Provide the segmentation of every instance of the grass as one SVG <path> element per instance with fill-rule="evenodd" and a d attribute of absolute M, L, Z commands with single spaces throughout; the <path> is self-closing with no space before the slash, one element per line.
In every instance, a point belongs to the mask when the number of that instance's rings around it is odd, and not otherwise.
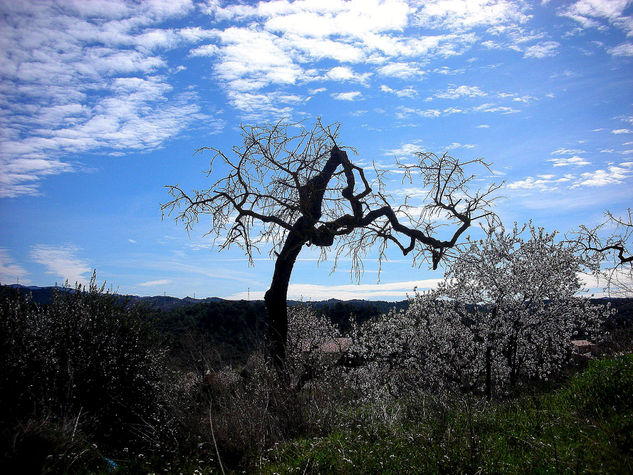
<path fill-rule="evenodd" d="M 359 410 L 347 411 L 347 426 L 324 437 L 294 440 L 274 447 L 257 469 L 263 473 L 506 473 L 633 473 L 633 355 L 623 355 L 590 363 L 585 371 L 574 376 L 564 387 L 552 392 L 524 396 L 510 401 L 488 403 L 464 399 L 454 401 L 445 407 L 435 409 L 423 417 L 409 417 L 396 423 L 377 425 L 353 424 Z"/>

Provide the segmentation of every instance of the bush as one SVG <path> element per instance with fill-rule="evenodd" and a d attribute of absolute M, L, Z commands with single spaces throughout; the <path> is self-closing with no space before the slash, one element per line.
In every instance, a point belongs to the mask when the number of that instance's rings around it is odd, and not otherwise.
<path fill-rule="evenodd" d="M 0 422 L 3 428 L 2 441 L 3 457 L 17 457 L 21 449 L 15 445 L 15 434 L 27 423 L 47 422 L 49 426 L 63 426 L 74 420 L 74 433 L 83 431 L 93 442 L 106 447 L 141 446 L 159 439 L 159 427 L 164 415 L 161 383 L 165 374 L 165 353 L 158 338 L 146 321 L 143 310 L 138 307 L 128 307 L 117 297 L 96 286 L 94 274 L 88 288 L 62 289 L 56 293 L 50 306 L 40 307 L 16 293 L 8 292 L 0 299 Z"/>
<path fill-rule="evenodd" d="M 596 417 L 603 418 L 616 413 L 633 413 L 633 354 L 616 356 L 615 358 L 592 361 L 584 372 L 576 375 L 570 383 L 570 397 L 579 412 L 588 417 Z"/>

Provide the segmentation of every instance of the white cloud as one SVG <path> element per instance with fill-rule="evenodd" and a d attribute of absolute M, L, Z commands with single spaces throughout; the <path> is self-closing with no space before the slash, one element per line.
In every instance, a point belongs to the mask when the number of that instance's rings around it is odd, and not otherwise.
<path fill-rule="evenodd" d="M 192 49 L 189 53 L 190 56 L 201 57 L 206 57 L 215 56 L 219 52 L 219 48 L 213 44 L 206 44 Z"/>
<path fill-rule="evenodd" d="M 617 184 L 621 184 L 626 181 L 630 180 L 633 176 L 633 162 L 625 162 L 618 165 L 611 165 L 604 169 L 600 169 L 590 172 L 583 173 L 579 179 L 574 183 L 573 188 L 586 186 L 589 187 L 598 187 Z"/>
<path fill-rule="evenodd" d="M 398 158 L 409 158 L 420 152 L 424 151 L 424 147 L 418 143 L 406 143 L 395 149 L 388 150 L 385 154 L 386 155 L 394 156 Z"/>
<path fill-rule="evenodd" d="M 0 7 L 0 67 L 3 73 L 0 79 L 0 89 L 3 106 L 0 110 L 0 123 L 3 133 L 0 139 L 0 164 L 3 170 L 0 186 L 0 196 L 9 197 L 38 193 L 41 180 L 47 176 L 79 170 L 64 157 L 69 154 L 111 148 L 123 153 L 129 150 L 149 151 L 156 148 L 194 122 L 205 118 L 210 120 L 210 130 L 217 130 L 222 123 L 202 113 L 194 93 L 175 94 L 168 82 L 168 68 L 164 52 L 186 41 L 196 41 L 206 35 L 188 28 L 183 34 L 173 29 L 155 27 L 165 20 L 188 13 L 194 7 L 189 0 L 162 1 L 135 3 L 117 1 L 109 2 L 3 2 Z"/>
<path fill-rule="evenodd" d="M 623 14 L 630 2 L 629 0 L 579 0 L 566 7 L 559 10 L 559 14 L 570 18 L 580 23 L 583 28 L 599 28 L 604 27 L 605 22 L 623 30 L 628 32 L 632 32 L 631 22 L 631 18 Z"/>
<path fill-rule="evenodd" d="M 511 190 L 536 190 L 540 192 L 548 192 L 557 190 L 559 185 L 571 182 L 575 177 L 572 175 L 566 175 L 559 178 L 552 174 L 543 174 L 536 177 L 528 177 L 522 180 L 518 180 L 507 184 L 506 187 Z"/>
<path fill-rule="evenodd" d="M 569 166 L 584 166 L 589 165 L 592 163 L 579 156 L 575 155 L 574 156 L 565 158 L 566 157 L 559 157 L 547 160 L 550 162 L 552 162 L 554 167 Z"/>
<path fill-rule="evenodd" d="M 173 280 L 165 279 L 159 279 L 161 280 L 156 280 L 143 282 L 138 284 L 137 285 L 141 287 L 153 287 L 162 286 L 170 284 Z"/>
<path fill-rule="evenodd" d="M 449 68 L 446 66 L 441 66 L 443 67 L 435 68 L 433 71 L 434 73 L 444 75 L 454 75 L 461 74 L 465 73 L 466 70 L 462 68 L 454 69 Z"/>
<path fill-rule="evenodd" d="M 460 31 L 476 27 L 500 25 L 510 23 L 522 24 L 530 18 L 526 13 L 528 7 L 524 2 L 505 0 L 428 0 L 421 3 L 421 7 L 416 16 L 418 23 L 426 27 L 437 28 L 443 28 Z"/>
<path fill-rule="evenodd" d="M 550 153 L 553 155 L 571 155 L 585 153 L 585 151 L 580 149 L 574 149 L 558 148 L 558 149 Z"/>
<path fill-rule="evenodd" d="M 542 43 L 541 43 L 527 47 L 524 52 L 524 57 L 529 58 L 535 58 L 539 59 L 547 57 L 555 56 L 557 54 L 557 50 L 560 45 L 558 42 L 552 41 L 547 41 Z"/>
<path fill-rule="evenodd" d="M 264 94 L 264 88 L 290 86 L 324 79 L 312 72 L 323 67 L 314 63 L 323 60 L 332 60 L 339 63 L 327 72 L 325 79 L 366 83 L 373 72 L 383 76 L 404 79 L 420 78 L 425 73 L 420 67 L 435 58 L 464 54 L 479 38 L 474 32 L 464 31 L 445 33 L 430 32 L 428 28 L 421 34 L 412 34 L 408 28 L 449 16 L 454 19 L 461 15 L 461 22 L 467 28 L 528 20 L 522 12 L 526 9 L 507 1 L 479 1 L 473 8 L 469 2 L 461 2 L 456 11 L 450 4 L 457 2 L 414 3 L 402 0 L 329 1 L 301 0 L 289 2 L 279 0 L 222 6 L 217 1 L 202 10 L 221 21 L 232 20 L 229 27 L 215 30 L 218 50 L 211 46 L 208 52 L 214 54 L 213 68 L 216 76 L 222 81 L 232 105 L 250 115 L 277 116 L 279 107 L 273 94 L 256 112 L 254 102 L 242 100 L 241 93 Z M 361 63 L 372 68 L 372 72 L 361 74 L 353 72 L 349 64 Z M 187 31 L 187 35 L 200 38 L 199 31 Z M 443 68 L 439 73 L 460 73 Z"/>
<path fill-rule="evenodd" d="M 429 118 L 433 118 L 438 117 L 442 115 L 442 111 L 435 109 L 418 109 L 399 106 L 397 110 L 396 115 L 397 119 L 405 119 L 415 115 L 422 117 Z"/>
<path fill-rule="evenodd" d="M 463 85 L 455 87 L 450 87 L 444 92 L 436 93 L 434 97 L 438 98 L 449 99 L 457 99 L 465 97 L 480 97 L 488 95 L 477 86 L 469 86 Z"/>
<path fill-rule="evenodd" d="M 633 43 L 624 43 L 607 50 L 608 53 L 614 56 L 633 56 Z"/>
<path fill-rule="evenodd" d="M 476 145 L 472 144 L 464 144 L 457 142 L 452 142 L 452 143 L 446 146 L 444 150 L 450 150 L 462 148 L 467 149 L 472 149 L 476 147 Z"/>
<path fill-rule="evenodd" d="M 363 299 L 368 300 L 374 299 L 403 300 L 414 294 L 414 287 L 419 291 L 435 289 L 442 279 L 419 280 L 378 284 L 353 284 L 332 286 L 311 284 L 291 283 L 288 290 L 288 298 L 294 300 L 325 300 L 333 298 L 343 300 Z M 230 299 L 263 299 L 264 291 L 250 291 L 237 293 L 227 298 Z"/>
<path fill-rule="evenodd" d="M 9 284 L 18 283 L 26 285 L 30 284 L 30 280 L 27 278 L 28 272 L 23 267 L 16 263 L 14 261 L 9 254 L 8 250 L 0 247 L 0 282 L 6 285 Z"/>
<path fill-rule="evenodd" d="M 416 65 L 412 63 L 400 62 L 392 62 L 378 68 L 378 72 L 380 75 L 399 78 L 402 79 L 407 79 L 415 77 L 421 77 L 426 73 Z"/>
<path fill-rule="evenodd" d="M 43 265 L 47 268 L 46 273 L 53 275 L 60 279 L 60 284 L 67 280 L 71 286 L 77 283 L 84 285 L 87 283 L 88 275 L 92 270 L 90 266 L 82 259 L 75 256 L 80 250 L 73 245 L 63 246 L 34 245 L 31 249 L 30 256 L 33 261 Z"/>
<path fill-rule="evenodd" d="M 414 88 L 410 87 L 401 89 L 393 89 L 386 85 L 381 85 L 380 88 L 382 92 L 393 94 L 399 97 L 409 97 L 411 98 L 416 96 L 417 92 Z"/>
<path fill-rule="evenodd" d="M 331 69 L 325 74 L 325 78 L 330 80 L 337 81 L 355 81 L 360 83 L 365 84 L 371 75 L 371 73 L 364 73 L 362 74 L 356 73 L 350 68 L 346 66 L 338 66 Z"/>
<path fill-rule="evenodd" d="M 357 91 L 351 91 L 349 92 L 337 93 L 333 93 L 332 96 L 335 100 L 346 101 L 353 101 L 357 100 L 361 98 L 361 92 Z"/>
<path fill-rule="evenodd" d="M 494 104 L 489 103 L 485 103 L 475 107 L 472 110 L 476 112 L 487 112 L 491 113 L 498 112 L 504 114 L 508 114 L 515 113 L 519 112 L 519 110 L 506 106 L 498 106 Z"/>
<path fill-rule="evenodd" d="M 627 129 L 616 129 L 611 131 L 612 134 L 617 134 L 615 135 L 624 134 L 628 134 L 633 133 L 633 130 Z"/>

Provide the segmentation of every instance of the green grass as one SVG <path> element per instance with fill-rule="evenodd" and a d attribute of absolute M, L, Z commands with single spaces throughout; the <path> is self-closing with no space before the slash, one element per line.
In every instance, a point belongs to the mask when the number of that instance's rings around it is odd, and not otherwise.
<path fill-rule="evenodd" d="M 576 375 L 562 388 L 552 392 L 526 396 L 509 401 L 486 404 L 463 400 L 423 417 L 408 417 L 406 421 L 382 426 L 349 423 L 345 428 L 323 437 L 290 441 L 274 448 L 257 470 L 266 473 L 575 473 L 633 473 L 633 354 L 592 362 L 585 371 Z M 347 417 L 352 421 L 359 411 L 349 411 Z"/>

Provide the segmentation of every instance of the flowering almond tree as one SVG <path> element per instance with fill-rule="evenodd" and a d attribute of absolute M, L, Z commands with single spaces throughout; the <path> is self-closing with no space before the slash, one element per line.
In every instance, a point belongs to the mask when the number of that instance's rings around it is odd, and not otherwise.
<path fill-rule="evenodd" d="M 362 260 L 367 249 L 377 244 L 381 261 L 388 245 L 393 245 L 405 255 L 411 255 L 414 263 L 430 262 L 434 269 L 474 221 L 490 216 L 491 195 L 499 186 L 494 184 L 482 190 L 472 191 L 469 186 L 475 176 L 464 174 L 466 165 L 487 165 L 479 159 L 468 162 L 461 162 L 447 155 L 440 156 L 430 153 L 419 153 L 415 164 L 397 164 L 406 178 L 427 194 L 422 208 L 410 206 L 407 200 L 397 206 L 386 191 L 383 172 L 375 170 L 371 180 L 363 169 L 353 163 L 338 142 L 339 125 L 323 126 L 320 121 L 310 130 L 301 125 L 278 123 L 274 125 L 242 127 L 243 144 L 228 155 L 219 150 L 205 147 L 198 151 L 212 151 L 210 176 L 219 169 L 219 178 L 207 189 L 187 193 L 178 186 L 168 186 L 172 200 L 162 206 L 164 212 L 171 213 L 189 229 L 205 214 L 211 219 L 210 234 L 221 241 L 220 250 L 235 244 L 242 247 L 250 260 L 260 244 L 270 245 L 275 264 L 271 285 L 265 295 L 268 317 L 269 352 L 278 367 L 285 361 L 288 324 L 286 303 L 288 286 L 296 259 L 304 246 L 319 246 L 324 258 L 331 247 L 337 259 L 341 254 L 350 256 L 357 278 L 362 270 Z M 444 229 L 440 236 L 436 229 L 439 223 L 453 225 L 452 231 Z"/>
<path fill-rule="evenodd" d="M 581 288 L 579 273 L 587 263 L 564 242 L 556 242 L 556 233 L 548 233 L 530 224 L 522 227 L 516 226 L 509 232 L 502 228 L 491 231 L 486 239 L 470 243 L 454 262 L 440 291 L 452 300 L 479 306 L 469 327 L 479 345 L 485 371 L 485 391 L 489 397 L 495 382 L 514 387 L 521 376 L 532 378 L 546 379 L 561 367 L 570 354 L 571 340 L 581 332 L 587 336 L 594 334 L 600 323 L 610 313 L 607 308 L 594 305 L 587 299 L 578 295 Z"/>
<path fill-rule="evenodd" d="M 354 349 L 368 360 L 411 372 L 420 378 L 419 384 L 429 387 L 445 386 L 485 392 L 488 397 L 492 396 L 494 387 L 513 389 L 521 378 L 546 379 L 561 368 L 571 355 L 571 339 L 579 335 L 592 336 L 610 312 L 607 307 L 592 305 L 589 299 L 577 295 L 581 287 L 579 273 L 585 263 L 572 246 L 556 241 L 556 233 L 547 233 L 530 225 L 522 227 L 515 226 L 510 232 L 500 228 L 490 231 L 485 239 L 471 242 L 463 247 L 446 274 L 446 279 L 435 292 L 418 296 L 411 302 L 407 311 L 371 322 L 355 342 Z M 388 382 L 394 386 L 392 374 Z"/>

